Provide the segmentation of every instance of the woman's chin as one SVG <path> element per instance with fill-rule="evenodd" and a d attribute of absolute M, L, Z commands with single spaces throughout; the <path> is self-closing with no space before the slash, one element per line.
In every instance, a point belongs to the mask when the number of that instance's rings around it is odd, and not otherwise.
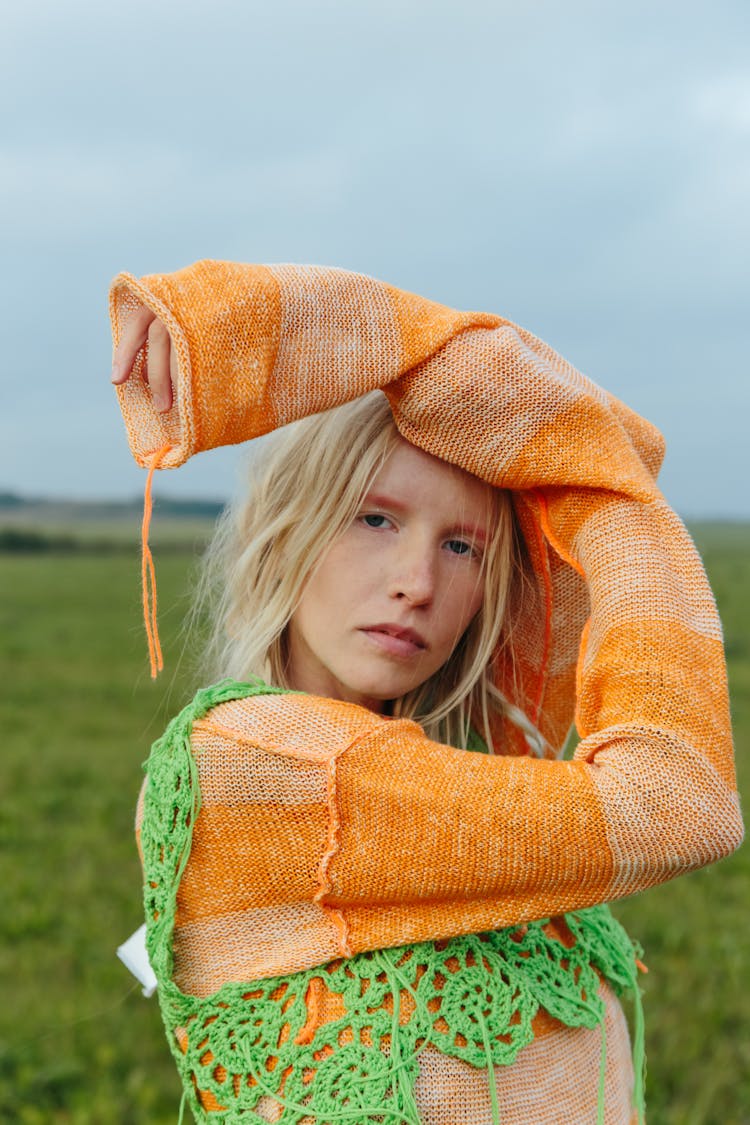
<path fill-rule="evenodd" d="M 388 714 L 392 712 L 394 702 L 420 686 L 424 681 L 420 679 L 402 677 L 385 680 L 379 679 L 363 680 L 343 686 L 339 697 L 343 700 L 356 703 L 379 714 Z"/>

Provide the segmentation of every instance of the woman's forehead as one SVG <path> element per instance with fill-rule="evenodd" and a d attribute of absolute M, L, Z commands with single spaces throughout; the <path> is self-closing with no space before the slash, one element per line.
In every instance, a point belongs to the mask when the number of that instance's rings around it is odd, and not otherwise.
<path fill-rule="evenodd" d="M 406 503 L 429 503 L 447 509 L 455 508 L 462 517 L 470 514 L 476 517 L 484 516 L 493 504 L 494 489 L 490 485 L 460 468 L 443 461 L 411 444 L 403 438 L 399 438 L 395 448 L 373 480 L 367 495 L 386 497 Z"/>

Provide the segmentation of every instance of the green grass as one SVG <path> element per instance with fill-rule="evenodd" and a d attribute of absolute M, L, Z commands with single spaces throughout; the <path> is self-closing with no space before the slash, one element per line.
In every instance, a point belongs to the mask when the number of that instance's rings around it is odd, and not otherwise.
<path fill-rule="evenodd" d="M 140 613 L 137 558 L 125 554 L 0 556 L 3 766 L 0 776 L 0 851 L 4 909 L 1 915 L 0 1120 L 28 1125 L 159 1125 L 176 1122 L 180 1093 L 154 999 L 146 1000 L 114 955 L 115 948 L 141 921 L 140 874 L 132 836 L 133 809 L 148 746 L 189 692 L 186 673 L 178 673 L 181 624 L 186 611 L 190 555 L 157 554 L 161 628 L 168 670 L 155 685 L 149 681 Z M 739 1125 L 750 1120 L 750 1004 L 747 912 L 748 850 L 743 849 L 727 861 L 617 905 L 617 913 L 644 945 L 650 972 L 645 981 L 647 1025 L 649 1125 Z M 750 721 L 750 526 L 716 526 L 695 529 L 720 605 L 727 638 L 740 776 L 747 788 Z"/>
<path fill-rule="evenodd" d="M 159 617 L 169 664 L 162 682 L 149 681 L 140 612 L 137 556 L 1 557 L 4 735 L 0 822 L 5 908 L 0 916 L 3 998 L 0 1008 L 0 1120 L 43 1125 L 59 1122 L 96 1125 L 174 1122 L 180 1093 L 155 1002 L 143 999 L 113 951 L 141 922 L 140 872 L 133 844 L 133 805 L 142 776 L 141 763 L 168 714 L 183 702 L 185 692 L 173 678 L 179 646 L 176 635 L 183 615 L 187 556 L 161 558 L 157 577 L 164 609 Z"/>

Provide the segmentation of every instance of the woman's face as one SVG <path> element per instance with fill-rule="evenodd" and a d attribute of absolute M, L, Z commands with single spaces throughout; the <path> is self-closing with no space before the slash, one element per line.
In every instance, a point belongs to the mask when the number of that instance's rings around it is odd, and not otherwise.
<path fill-rule="evenodd" d="M 297 690 L 356 703 L 380 713 L 386 701 L 399 698 L 428 680 L 447 660 L 483 602 L 482 555 L 491 530 L 493 490 L 482 481 L 400 440 L 363 500 L 356 518 L 324 555 L 308 581 L 288 628 L 289 684 Z"/>

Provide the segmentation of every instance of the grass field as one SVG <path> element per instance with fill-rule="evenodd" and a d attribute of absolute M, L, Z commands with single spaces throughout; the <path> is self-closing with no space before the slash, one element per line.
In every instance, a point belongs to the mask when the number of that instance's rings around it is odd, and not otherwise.
<path fill-rule="evenodd" d="M 187 604 L 191 555 L 171 552 L 157 558 L 161 628 L 168 670 L 155 685 L 149 681 L 140 616 L 137 558 L 125 553 L 0 555 L 3 765 L 0 783 L 0 837 L 3 887 L 0 1029 L 0 1121 L 36 1125 L 171 1125 L 176 1121 L 180 1092 L 154 1000 L 146 1000 L 114 955 L 115 947 L 141 923 L 140 875 L 132 837 L 133 807 L 148 746 L 189 691 L 184 660 L 180 673 L 181 625 Z M 645 947 L 650 972 L 646 980 L 649 1125 L 737 1125 L 750 1122 L 750 937 L 748 933 L 748 849 L 721 864 L 619 904 L 616 912 Z M 750 783 L 750 526 L 708 525 L 695 529 L 719 602 L 726 631 L 741 786 Z"/>

